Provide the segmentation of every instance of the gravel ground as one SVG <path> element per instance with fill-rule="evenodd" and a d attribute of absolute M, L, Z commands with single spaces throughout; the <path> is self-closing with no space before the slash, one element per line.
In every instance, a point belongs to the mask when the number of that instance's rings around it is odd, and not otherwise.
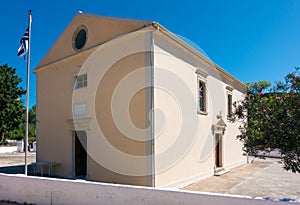
<path fill-rule="evenodd" d="M 25 155 L 24 153 L 14 152 L 15 153 L 10 153 L 0 154 L 0 167 L 6 167 L 11 166 L 24 165 L 25 161 Z M 29 152 L 28 155 L 28 164 L 29 164 L 36 161 L 36 153 L 34 152 Z"/>
<path fill-rule="evenodd" d="M 24 167 L 25 161 L 25 155 L 24 153 L 20 153 L 16 152 L 14 153 L 4 154 L 0 154 L 0 173 L 17 174 L 24 174 L 25 170 L 25 165 Z M 28 153 L 28 159 L 27 157 L 28 167 L 28 173 L 29 175 L 33 175 L 33 168 L 31 164 L 30 166 L 31 163 L 36 161 L 36 153 Z"/>

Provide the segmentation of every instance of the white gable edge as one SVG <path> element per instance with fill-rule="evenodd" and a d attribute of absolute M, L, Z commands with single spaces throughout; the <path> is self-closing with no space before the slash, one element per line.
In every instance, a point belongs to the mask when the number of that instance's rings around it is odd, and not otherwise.
<path fill-rule="evenodd" d="M 230 82 L 234 84 L 237 89 L 243 92 L 247 91 L 246 90 L 246 87 L 244 83 L 243 83 L 216 64 L 195 49 L 193 48 L 168 30 L 161 25 L 155 22 L 153 22 L 152 26 L 162 33 L 160 34 L 164 34 L 164 39 L 168 41 L 170 43 L 181 49 L 185 52 L 189 52 L 189 54 L 197 59 L 201 64 L 205 64 L 208 68 L 215 69 L 217 70 L 219 75 L 220 75 L 225 79 Z M 159 36 L 163 37 L 163 35 Z M 227 84 L 229 83 L 224 82 Z"/>

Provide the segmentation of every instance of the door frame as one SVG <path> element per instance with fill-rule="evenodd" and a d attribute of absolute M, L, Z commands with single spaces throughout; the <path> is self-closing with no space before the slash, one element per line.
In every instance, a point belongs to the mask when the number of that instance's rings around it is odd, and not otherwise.
<path fill-rule="evenodd" d="M 87 131 L 85 130 L 72 130 L 71 139 L 72 151 L 71 158 L 72 158 L 71 162 L 71 166 L 72 178 L 76 178 L 79 176 L 76 176 L 76 144 L 75 146 L 76 140 L 76 132 L 81 132 L 79 131 L 85 132 L 85 140 L 86 144 L 85 147 L 83 146 L 86 150 L 86 174 L 85 179 L 87 178 L 88 174 L 88 161 L 87 144 Z"/>
<path fill-rule="evenodd" d="M 215 166 L 216 168 L 220 168 L 223 167 L 223 158 L 224 160 L 223 153 L 224 153 L 223 150 L 223 135 L 218 133 L 216 133 L 215 136 Z M 218 153 L 218 157 L 217 155 Z"/>

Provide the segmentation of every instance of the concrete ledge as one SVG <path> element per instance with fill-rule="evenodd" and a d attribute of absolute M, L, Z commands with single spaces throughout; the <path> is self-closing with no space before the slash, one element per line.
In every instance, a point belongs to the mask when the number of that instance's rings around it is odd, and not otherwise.
<path fill-rule="evenodd" d="M 159 189 L 143 187 L 122 185 L 90 182 L 79 180 L 68 180 L 49 178 L 34 177 L 21 175 L 14 175 L 0 174 L 0 199 L 3 200 L 14 201 L 20 203 L 43 204 L 70 204 L 74 205 L 79 204 L 129 204 L 133 205 L 154 204 L 170 204 L 175 205 L 180 204 L 215 205 L 217 204 L 227 205 L 237 204 L 250 205 L 258 204 L 256 205 L 268 204 L 272 205 L 283 204 L 296 204 L 291 202 L 284 202 L 277 200 L 269 200 L 258 198 L 239 196 L 205 193 L 166 189 Z"/>
<path fill-rule="evenodd" d="M 214 176 L 221 176 L 229 172 L 231 170 L 227 169 L 222 169 L 224 170 L 216 172 L 215 171 Z"/>

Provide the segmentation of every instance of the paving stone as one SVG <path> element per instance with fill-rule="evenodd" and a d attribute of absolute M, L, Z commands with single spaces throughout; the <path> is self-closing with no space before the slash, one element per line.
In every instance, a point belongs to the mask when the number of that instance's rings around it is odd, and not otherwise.
<path fill-rule="evenodd" d="M 251 196 L 269 198 L 289 199 L 300 200 L 300 175 L 298 172 L 297 174 L 289 172 L 283 169 L 279 159 L 269 159 L 269 158 L 265 160 L 257 159 L 252 163 L 243 165 L 239 167 L 233 169 L 229 172 L 221 176 L 214 176 L 200 181 L 184 188 L 186 190 L 230 194 Z"/>

